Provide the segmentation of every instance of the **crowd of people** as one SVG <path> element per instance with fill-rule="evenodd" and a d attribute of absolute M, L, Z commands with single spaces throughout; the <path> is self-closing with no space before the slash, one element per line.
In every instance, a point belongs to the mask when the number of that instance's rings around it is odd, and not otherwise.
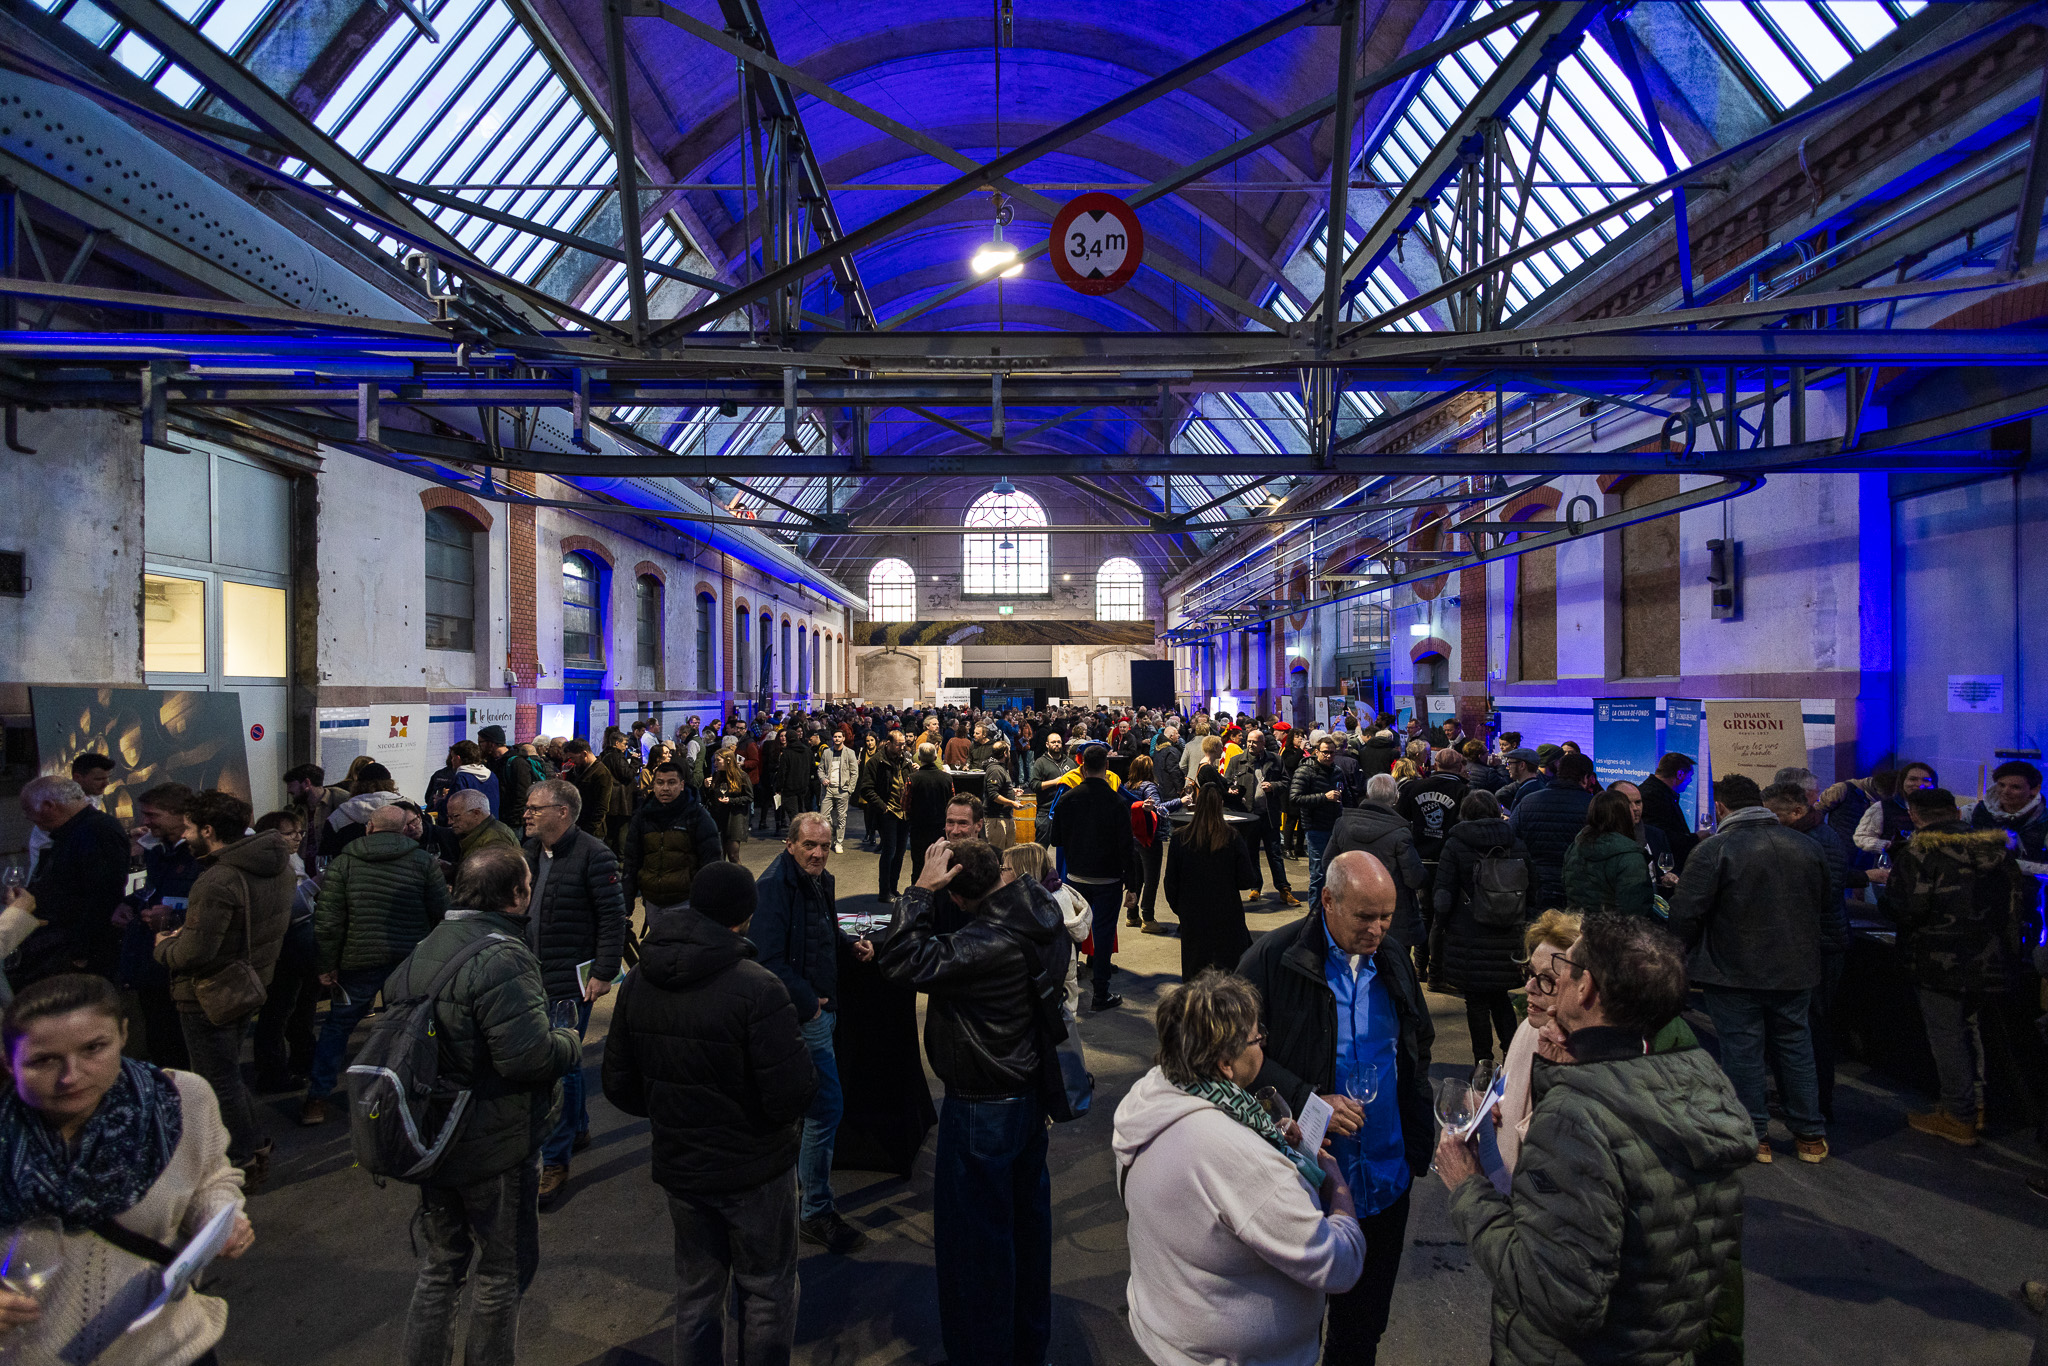
<path fill-rule="evenodd" d="M 1639 782 L 1600 783 L 1581 749 L 1355 714 L 1305 735 L 1282 719 L 1091 708 L 992 713 L 843 706 L 766 716 L 514 743 L 495 725 L 452 747 L 416 802 L 367 757 L 334 786 L 315 764 L 285 774 L 287 805 L 261 816 L 234 794 L 161 784 L 136 795 L 134 829 L 99 808 L 116 763 L 92 754 L 23 788 L 34 862 L 0 912 L 13 1088 L 1 1119 L 0 1225 L 49 1216 L 118 1282 L 226 1207 L 238 1218 L 228 1256 L 254 1240 L 240 1202 L 265 1180 L 273 1147 L 254 1097 L 296 1093 L 300 1125 L 375 1122 L 349 1096 L 394 1074 L 403 1027 L 416 1016 L 432 1060 L 417 1152 L 419 1272 L 405 1327 L 406 1362 L 444 1366 L 469 1283 L 468 1361 L 513 1360 L 520 1300 L 539 1263 L 539 1215 L 558 1206 L 591 1130 L 582 1050 L 594 1003 L 615 992 L 598 1081 L 614 1106 L 651 1121 L 651 1167 L 676 1229 L 675 1361 L 721 1362 L 730 1318 L 741 1363 L 789 1360 L 800 1242 L 852 1256 L 866 1236 L 836 1210 L 830 1172 L 845 1101 L 837 1062 L 840 974 L 848 961 L 927 998 L 924 1055 L 942 1084 L 934 1197 L 938 1311 L 949 1361 L 1043 1363 L 1052 1325 L 1048 1127 L 1085 1109 L 1079 1011 L 1116 1011 L 1118 928 L 1178 937 L 1183 981 L 1156 1004 L 1157 1064 L 1117 1105 L 1113 1145 L 1131 1230 L 1130 1328 L 1153 1361 L 1372 1362 L 1387 1324 L 1416 1182 L 1434 1171 L 1494 1296 L 1493 1361 L 1741 1360 L 1740 1170 L 1782 1154 L 1825 1162 L 1835 1067 L 1829 1022 L 1856 917 L 1885 928 L 1916 991 L 1940 1091 L 1911 1129 L 1974 1147 L 2007 1078 L 2039 1118 L 2037 1009 L 2048 836 L 2037 767 L 2011 760 L 1967 808 L 1919 762 L 1826 786 L 1806 768 L 1718 778 L 1696 823 L 1684 814 L 1696 761 L 1670 752 Z M 53 1360 L 115 1318 L 113 1290 L 46 1301 L 0 1289 L 0 1325 L 28 1328 L 25 1360 Z M 1489 1096 L 1482 1126 L 1444 1123 L 1429 991 L 1463 998 L 1475 1092 Z M 204 1361 L 220 1335 L 226 1307 L 197 1294 L 153 1325 L 136 1361 Z M 883 932 L 848 934 L 832 863 L 852 836 L 874 851 Z M 1254 940 L 1245 910 L 1306 910 Z M 758 876 L 740 863 L 754 837 L 781 841 Z M 1711 1055 L 1682 1017 L 1695 993 L 1713 1034 Z M 1772 1086 L 1790 1143 L 1774 1148 Z"/>

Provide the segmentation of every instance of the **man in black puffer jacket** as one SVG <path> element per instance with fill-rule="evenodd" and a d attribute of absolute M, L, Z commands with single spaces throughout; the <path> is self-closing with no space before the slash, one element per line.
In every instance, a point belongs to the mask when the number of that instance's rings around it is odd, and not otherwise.
<path fill-rule="evenodd" d="M 574 783 L 558 779 L 534 785 L 528 796 L 526 856 L 534 881 L 528 924 L 529 941 L 538 956 L 551 1009 L 575 1002 L 579 1038 L 587 1030 L 592 1002 L 608 992 L 620 969 L 628 918 L 617 859 L 601 839 L 578 826 L 581 796 Z M 565 1078 L 562 1118 L 544 1151 L 540 1195 L 543 1210 L 550 1208 L 565 1187 L 572 1148 L 587 1142 L 589 1122 L 581 1067 Z"/>
<path fill-rule="evenodd" d="M 722 839 L 714 817 L 687 784 L 681 765 L 671 760 L 659 766 L 653 774 L 653 795 L 636 809 L 622 837 L 623 902 L 629 914 L 637 898 L 644 898 L 651 918 L 653 910 L 679 907 L 689 901 L 695 874 L 723 857 Z"/>
<path fill-rule="evenodd" d="M 1537 910 L 1561 908 L 1567 904 L 1562 872 L 1565 854 L 1584 826 L 1593 795 L 1587 785 L 1594 773 L 1593 761 L 1582 755 L 1566 753 L 1557 760 L 1556 777 L 1543 787 L 1535 779 L 1517 795 L 1511 819 L 1513 834 L 1525 844 L 1537 873 L 1534 905 Z"/>
<path fill-rule="evenodd" d="M 699 872 L 689 909 L 661 913 L 653 924 L 641 960 L 621 988 L 605 1045 L 603 1092 L 619 1109 L 651 1120 L 653 1179 L 665 1190 L 676 1233 L 678 1288 L 672 1359 L 679 1362 L 721 1360 L 725 1300 L 736 1281 L 744 1313 L 742 1361 L 787 1359 L 793 1342 L 797 1302 L 796 1165 L 799 1125 L 817 1081 L 788 992 L 777 975 L 756 963 L 746 933 L 757 902 L 754 881 L 740 866 L 720 861 Z"/>

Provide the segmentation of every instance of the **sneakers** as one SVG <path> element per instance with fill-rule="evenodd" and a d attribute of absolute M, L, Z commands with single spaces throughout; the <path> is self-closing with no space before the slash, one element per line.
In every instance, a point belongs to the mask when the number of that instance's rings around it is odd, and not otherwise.
<path fill-rule="evenodd" d="M 835 841 L 833 848 L 833 853 L 844 853 L 844 848 L 843 842 Z"/>
<path fill-rule="evenodd" d="M 1128 927 L 1139 928 L 1142 923 L 1139 914 L 1135 911 L 1126 912 L 1125 923 Z"/>
<path fill-rule="evenodd" d="M 569 1172 L 569 1167 L 565 1164 L 544 1166 L 541 1173 L 538 1189 L 539 1208 L 544 1211 L 550 1211 L 564 1192 Z"/>
<path fill-rule="evenodd" d="M 298 1121 L 300 1127 L 316 1127 L 326 1124 L 328 1117 L 327 1105 L 324 1098 L 308 1098 L 302 1106 Z"/>
<path fill-rule="evenodd" d="M 1817 1164 L 1826 1160 L 1831 1152 L 1824 1137 L 1796 1139 L 1796 1149 L 1798 1158 L 1802 1163 Z"/>
<path fill-rule="evenodd" d="M 1755 1159 L 1758 1163 L 1768 1165 L 1774 1161 L 1771 1146 L 1768 1140 L 1759 1140 Z"/>
<path fill-rule="evenodd" d="M 1281 889 L 1281 904 L 1286 907 L 1298 907 L 1304 904 L 1290 889 Z"/>
<path fill-rule="evenodd" d="M 799 1235 L 804 1241 L 822 1246 L 835 1255 L 847 1255 L 864 1245 L 868 1235 L 846 1221 L 835 1211 L 828 1211 L 824 1214 L 799 1222 Z"/>
<path fill-rule="evenodd" d="M 1909 1113 L 1906 1118 L 1911 1129 L 1945 1139 L 1959 1146 L 1973 1147 L 1981 1143 L 1976 1130 L 1970 1122 L 1951 1115 L 1939 1108 L 1930 1111 Z"/>
<path fill-rule="evenodd" d="M 1100 1012 L 1116 1009 L 1124 1004 L 1125 998 L 1119 994 L 1112 993 L 1105 996 L 1097 996 L 1091 1003 L 1091 1011 Z"/>
<path fill-rule="evenodd" d="M 1174 928 L 1162 924 L 1154 920 L 1146 920 L 1140 927 L 1140 933 L 1148 935 L 1172 937 Z"/>

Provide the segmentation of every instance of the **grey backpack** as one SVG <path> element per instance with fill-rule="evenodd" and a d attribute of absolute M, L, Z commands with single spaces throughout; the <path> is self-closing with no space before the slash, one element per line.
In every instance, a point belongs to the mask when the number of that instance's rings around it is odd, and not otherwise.
<path fill-rule="evenodd" d="M 372 1024 L 369 1039 L 346 1074 L 351 1142 L 359 1165 L 373 1177 L 420 1183 L 432 1178 L 469 1113 L 472 1090 L 444 1082 L 440 1074 L 440 1040 L 437 1034 L 435 1007 L 461 967 L 494 942 L 518 943 L 512 936 L 494 932 L 480 936 L 458 950 L 435 975 L 425 990 L 390 1003 Z"/>

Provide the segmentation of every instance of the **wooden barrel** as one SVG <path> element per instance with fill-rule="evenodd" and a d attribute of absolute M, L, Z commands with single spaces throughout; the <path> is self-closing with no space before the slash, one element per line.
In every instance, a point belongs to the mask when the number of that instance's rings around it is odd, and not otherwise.
<path fill-rule="evenodd" d="M 1015 812 L 1015 837 L 1018 843 L 1035 842 L 1035 829 L 1037 800 L 1035 796 L 1019 796 L 1020 804 Z"/>

